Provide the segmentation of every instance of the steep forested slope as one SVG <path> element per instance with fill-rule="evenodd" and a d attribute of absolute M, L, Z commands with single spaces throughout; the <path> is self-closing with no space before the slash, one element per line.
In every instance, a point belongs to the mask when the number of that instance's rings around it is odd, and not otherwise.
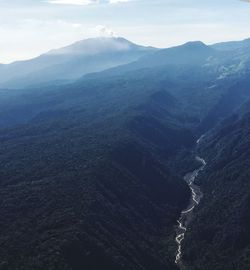
<path fill-rule="evenodd" d="M 191 132 L 181 126 L 171 111 L 176 108 L 175 99 L 164 89 L 159 90 L 148 80 L 137 80 L 128 81 L 124 79 L 99 84 L 93 81 L 88 87 L 80 85 L 50 92 L 49 99 L 53 100 L 52 106 L 47 102 L 47 110 L 44 110 L 44 100 L 48 101 L 48 96 L 40 93 L 29 97 L 36 101 L 38 110 L 43 110 L 37 113 L 25 124 L 0 131 L 0 166 L 1 220 L 0 255 L 4 269 L 101 269 L 174 269 L 174 237 L 172 228 L 182 207 L 186 202 L 189 192 L 186 186 L 178 176 L 173 174 L 167 165 L 178 149 L 189 147 L 194 143 L 195 139 Z"/>
<path fill-rule="evenodd" d="M 185 254 L 183 258 L 188 269 L 219 270 L 242 270 L 249 269 L 250 265 L 249 255 L 250 253 L 250 220 L 249 216 L 250 198 L 250 118 L 250 112 L 244 114 L 243 112 L 250 109 L 249 104 L 246 104 L 243 110 L 226 120 L 218 127 L 214 131 L 209 133 L 203 140 L 199 150 L 202 156 L 207 160 L 208 164 L 205 171 L 200 177 L 200 183 L 204 193 L 204 197 L 196 214 L 186 240 L 184 247 Z"/>

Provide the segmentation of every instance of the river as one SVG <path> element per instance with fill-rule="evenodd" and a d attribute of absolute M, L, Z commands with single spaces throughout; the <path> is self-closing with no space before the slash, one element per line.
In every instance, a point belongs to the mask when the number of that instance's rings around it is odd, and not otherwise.
<path fill-rule="evenodd" d="M 196 156 L 196 158 L 201 164 L 200 168 L 197 169 L 191 172 L 186 174 L 184 177 L 184 179 L 188 184 L 190 188 L 192 196 L 191 195 L 190 201 L 188 207 L 181 212 L 181 216 L 180 217 L 177 221 L 176 232 L 176 237 L 175 239 L 178 246 L 177 252 L 176 255 L 175 262 L 179 267 L 181 270 L 184 269 L 181 258 L 182 256 L 182 245 L 183 241 L 185 238 L 186 231 L 188 230 L 188 226 L 192 218 L 194 209 L 200 202 L 203 196 L 202 192 L 199 186 L 195 185 L 194 182 L 199 173 L 203 170 L 206 165 L 206 164 L 205 160 L 198 156 Z M 199 140 L 196 142 L 199 143 Z"/>

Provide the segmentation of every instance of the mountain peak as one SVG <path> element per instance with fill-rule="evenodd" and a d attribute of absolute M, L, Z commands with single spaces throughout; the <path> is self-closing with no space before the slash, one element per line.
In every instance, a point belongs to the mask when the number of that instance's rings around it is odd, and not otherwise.
<path fill-rule="evenodd" d="M 207 45 L 201 41 L 197 40 L 195 41 L 190 41 L 185 43 L 184 45 L 193 45 L 196 46 L 194 45 L 199 46 L 206 46 L 207 48 Z"/>
<path fill-rule="evenodd" d="M 215 51 L 204 43 L 200 41 L 192 41 L 179 46 L 169 48 L 160 50 L 152 54 L 145 56 L 142 60 L 144 66 L 148 66 L 150 67 L 154 66 L 173 65 L 201 65 L 206 62 L 207 58 L 213 55 Z"/>
<path fill-rule="evenodd" d="M 197 49 L 201 48 L 202 49 L 210 49 L 208 50 L 212 49 L 204 43 L 200 41 L 190 41 L 192 42 L 188 42 L 181 46 L 188 48 L 192 48 Z"/>
<path fill-rule="evenodd" d="M 72 44 L 68 46 L 55 50 L 50 51 L 49 54 L 81 54 L 81 55 L 85 53 L 88 55 L 93 55 L 106 52 L 114 52 L 125 51 L 145 48 L 145 47 L 135 44 L 122 37 L 98 37 L 94 38 L 91 38 L 79 41 Z"/>

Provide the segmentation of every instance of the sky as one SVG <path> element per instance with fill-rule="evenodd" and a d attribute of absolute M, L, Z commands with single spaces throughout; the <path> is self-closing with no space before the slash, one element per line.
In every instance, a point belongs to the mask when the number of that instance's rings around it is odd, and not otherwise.
<path fill-rule="evenodd" d="M 153 0 L 0 0 L 0 63 L 8 63 L 18 60 L 28 59 L 37 56 L 50 50 L 64 46 L 83 39 L 102 36 L 119 36 L 141 45 L 148 45 L 163 48 L 172 46 L 195 40 L 200 40 L 208 44 L 224 41 L 245 39 L 250 37 L 250 0 Z"/>

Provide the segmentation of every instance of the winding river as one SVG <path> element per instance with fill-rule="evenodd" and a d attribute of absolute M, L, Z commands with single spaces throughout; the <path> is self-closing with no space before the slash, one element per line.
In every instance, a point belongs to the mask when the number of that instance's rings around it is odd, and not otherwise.
<path fill-rule="evenodd" d="M 181 215 L 177 222 L 178 224 L 176 227 L 176 237 L 175 239 L 178 246 L 177 252 L 176 255 L 175 262 L 179 267 L 181 270 L 183 269 L 183 265 L 181 260 L 182 254 L 182 243 L 185 237 L 186 232 L 193 215 L 193 211 L 198 204 L 199 206 L 200 200 L 201 200 L 203 195 L 201 190 L 199 186 L 195 185 L 194 182 L 200 171 L 202 171 L 206 165 L 206 164 L 205 160 L 198 156 L 196 156 L 196 158 L 201 164 L 200 168 L 197 169 L 192 172 L 188 173 L 184 176 L 184 179 L 188 184 L 190 188 L 192 194 L 188 207 L 181 212 Z M 199 143 L 199 140 L 196 142 Z"/>

